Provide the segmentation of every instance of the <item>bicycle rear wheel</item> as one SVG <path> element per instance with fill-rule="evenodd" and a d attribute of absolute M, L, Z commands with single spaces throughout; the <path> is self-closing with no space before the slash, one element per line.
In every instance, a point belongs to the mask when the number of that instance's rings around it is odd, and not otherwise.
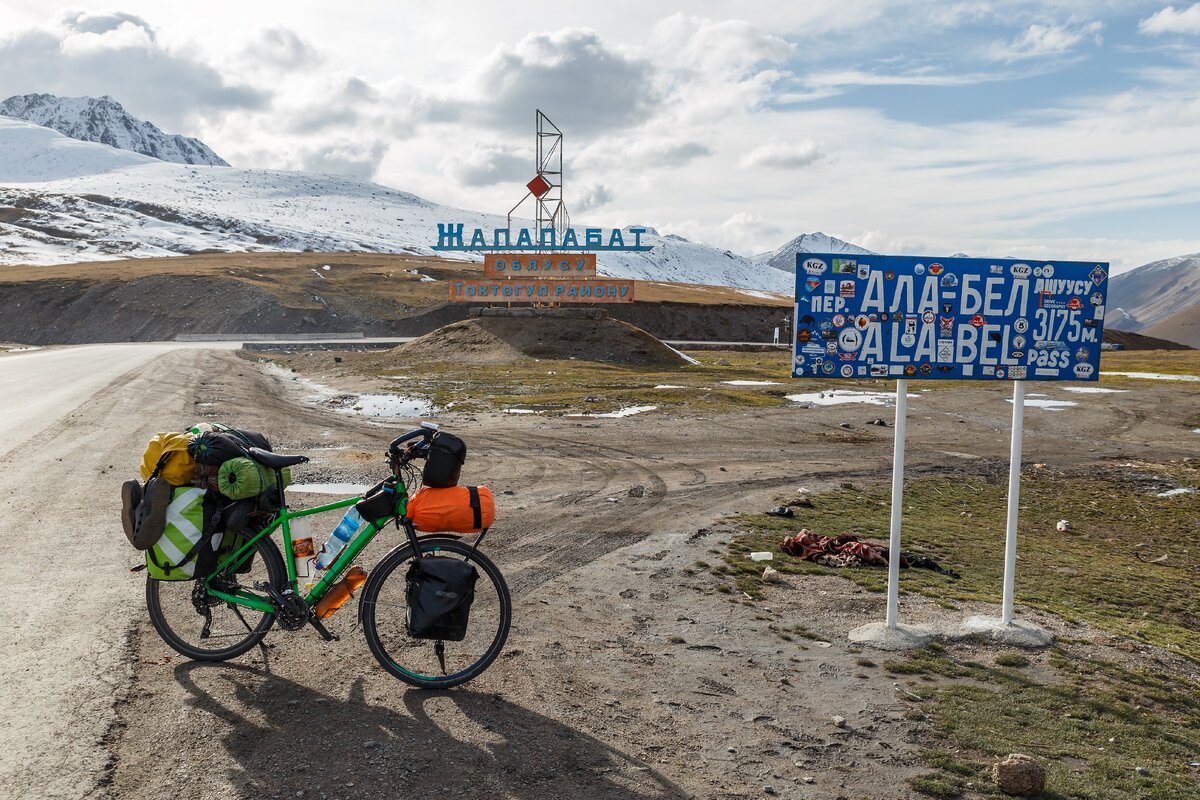
<path fill-rule="evenodd" d="M 506 640 L 511 622 L 511 600 L 507 586 L 497 567 L 485 556 L 465 543 L 451 539 L 431 538 L 420 541 L 421 553 L 470 561 L 479 571 L 466 636 L 462 641 L 437 641 L 413 638 L 407 631 L 407 591 L 406 574 L 416 555 L 410 545 L 399 547 L 384 557 L 371 573 L 360 599 L 359 613 L 368 647 L 379 662 L 389 673 L 414 686 L 432 689 L 445 689 L 462 684 L 481 674 L 498 656 Z"/>
<path fill-rule="evenodd" d="M 175 651 L 189 658 L 202 661 L 223 661 L 242 655 L 260 642 L 274 623 L 275 615 L 236 605 L 208 595 L 200 581 L 161 581 L 147 578 L 146 601 L 152 623 L 162 639 Z M 268 537 L 263 537 L 255 543 L 256 550 L 247 573 L 225 572 L 212 577 L 212 586 L 227 593 L 240 589 L 253 590 L 256 583 L 268 582 L 275 587 L 286 586 L 286 568 L 276 544 Z"/>

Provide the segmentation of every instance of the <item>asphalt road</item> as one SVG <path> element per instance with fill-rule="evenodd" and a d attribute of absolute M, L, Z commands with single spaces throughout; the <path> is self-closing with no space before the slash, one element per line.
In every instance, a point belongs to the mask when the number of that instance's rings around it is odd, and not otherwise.
<path fill-rule="evenodd" d="M 0 729 L 0 797 L 90 797 L 110 758 L 104 741 L 115 719 L 116 695 L 127 688 L 132 674 L 126 639 L 141 602 L 139 582 L 127 580 L 127 569 L 137 562 L 113 513 L 121 482 L 129 476 L 130 455 L 158 430 L 176 429 L 193 404 L 195 376 L 191 364 L 208 349 L 237 346 L 225 343 L 205 346 L 170 344 L 100 345 L 0 354 L 0 538 L 5 552 L 0 562 L 0 617 L 5 620 L 5 642 L 0 654 L 0 701 L 4 722 Z"/>

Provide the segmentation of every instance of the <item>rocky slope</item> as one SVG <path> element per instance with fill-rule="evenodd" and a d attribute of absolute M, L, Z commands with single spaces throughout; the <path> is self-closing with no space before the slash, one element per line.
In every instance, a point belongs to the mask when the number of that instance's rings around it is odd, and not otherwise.
<path fill-rule="evenodd" d="M 808 253 L 813 252 L 824 253 L 862 255 L 873 255 L 871 251 L 820 232 L 800 234 L 775 250 L 753 256 L 752 261 L 794 274 L 796 266 L 796 253 Z"/>
<path fill-rule="evenodd" d="M 229 165 L 199 139 L 165 133 L 152 123 L 136 118 L 111 96 L 66 98 L 48 94 L 13 95 L 0 103 L 0 114 L 53 129 L 73 139 L 98 143 L 175 163 L 214 166 Z"/>
<path fill-rule="evenodd" d="M 1108 291 L 1108 308 L 1118 310 L 1122 313 L 1106 321 L 1106 325 L 1132 331 L 1148 331 L 1169 318 L 1200 305 L 1200 253 L 1165 259 L 1147 264 L 1112 278 Z M 1164 330 L 1150 335 L 1173 338 Z"/>

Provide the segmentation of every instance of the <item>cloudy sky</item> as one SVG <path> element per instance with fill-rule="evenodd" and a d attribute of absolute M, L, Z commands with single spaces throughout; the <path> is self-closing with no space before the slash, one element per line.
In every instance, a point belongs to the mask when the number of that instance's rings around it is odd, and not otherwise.
<path fill-rule="evenodd" d="M 629 2 L 332 3 L 210 0 L 202 5 L 132 1 L 55 8 L 44 0 L 0 0 L 0 98 L 19 93 L 109 95 L 166 130 L 199 136 L 235 166 L 318 170 L 364 177 L 451 205 L 504 214 L 533 173 L 533 109 L 543 109 L 566 133 L 566 197 L 575 220 L 607 225 L 644 224 L 747 254 L 772 249 L 798 233 L 820 230 L 881 252 L 1111 260 L 1119 269 L 1200 248 L 1200 2 L 1169 5 L 1159 0 L 956 1 L 868 0 Z"/>

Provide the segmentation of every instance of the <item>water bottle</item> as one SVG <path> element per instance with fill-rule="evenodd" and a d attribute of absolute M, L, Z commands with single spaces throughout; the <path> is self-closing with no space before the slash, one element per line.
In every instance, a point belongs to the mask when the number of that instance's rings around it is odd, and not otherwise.
<path fill-rule="evenodd" d="M 292 553 L 295 572 L 299 585 L 306 589 L 311 588 L 315 581 L 315 548 L 308 517 L 291 521 L 290 528 L 292 539 Z"/>
<path fill-rule="evenodd" d="M 367 579 L 367 573 L 360 567 L 356 565 L 349 569 L 342 581 L 330 588 L 328 592 L 317 604 L 314 609 L 314 615 L 319 619 L 326 619 L 349 600 L 353 594 Z"/>
<path fill-rule="evenodd" d="M 351 506 L 331 534 L 329 538 L 316 557 L 316 568 L 322 570 L 327 569 L 339 555 L 363 524 L 364 520 L 355 507 Z"/>

